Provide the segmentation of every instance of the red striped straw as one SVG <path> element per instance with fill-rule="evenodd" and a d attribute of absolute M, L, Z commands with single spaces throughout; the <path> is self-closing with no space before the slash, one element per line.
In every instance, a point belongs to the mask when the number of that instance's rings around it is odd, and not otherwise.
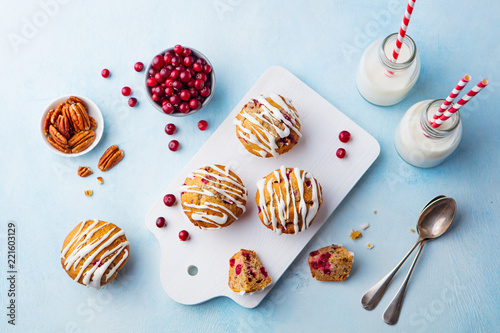
<path fill-rule="evenodd" d="M 461 91 L 467 84 L 470 81 L 471 77 L 469 74 L 467 74 L 463 76 L 463 77 L 449 95 L 444 101 L 437 112 L 433 115 L 433 119 L 434 121 L 440 118 L 443 114 L 450 106 L 458 95 L 459 95 Z M 432 126 L 432 122 L 431 120 L 431 124 Z"/>
<path fill-rule="evenodd" d="M 399 33 L 394 50 L 393 50 L 391 62 L 396 62 L 398 58 L 406 33 L 416 0 L 409 0 L 406 9 L 401 26 L 400 27 Z M 394 72 L 387 70 L 385 74 L 386 76 L 391 77 L 394 75 Z"/>
<path fill-rule="evenodd" d="M 487 79 L 484 79 L 480 82 L 472 89 L 461 99 L 452 107 L 446 111 L 444 113 L 441 117 L 431 124 L 435 128 L 437 128 L 455 113 L 471 99 L 480 92 L 483 88 L 487 86 L 489 82 Z"/>

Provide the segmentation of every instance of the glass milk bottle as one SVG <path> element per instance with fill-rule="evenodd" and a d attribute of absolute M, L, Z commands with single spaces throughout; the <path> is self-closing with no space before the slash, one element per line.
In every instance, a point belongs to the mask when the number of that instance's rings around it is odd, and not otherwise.
<path fill-rule="evenodd" d="M 387 106 L 397 104 L 405 98 L 418 79 L 420 71 L 420 61 L 414 41 L 407 34 L 404 39 L 397 62 L 391 62 L 392 54 L 398 35 L 399 34 L 395 33 L 388 36 L 384 39 L 379 39 L 367 47 L 362 56 L 358 69 L 356 79 L 356 83 L 358 91 L 368 102 L 381 106 Z M 395 74 L 390 77 L 386 75 L 386 71 L 390 71 Z"/>
<path fill-rule="evenodd" d="M 443 162 L 447 157 L 453 153 L 459 144 L 462 136 L 462 126 L 459 111 L 455 113 L 439 127 L 435 128 L 430 125 L 430 121 L 444 100 L 426 100 L 417 103 L 410 107 L 401 120 L 396 130 L 395 137 L 395 147 L 401 158 L 413 166 L 423 168 L 428 168 L 436 166 Z"/>

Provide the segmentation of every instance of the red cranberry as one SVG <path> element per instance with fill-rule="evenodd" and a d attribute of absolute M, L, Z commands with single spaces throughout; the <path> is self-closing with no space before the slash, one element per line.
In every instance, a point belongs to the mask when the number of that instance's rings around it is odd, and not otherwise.
<path fill-rule="evenodd" d="M 171 61 L 171 65 L 175 67 L 179 66 L 181 63 L 181 61 L 180 57 L 176 56 L 174 56 Z"/>
<path fill-rule="evenodd" d="M 144 69 L 144 64 L 142 62 L 139 62 L 135 63 L 134 67 L 135 71 L 140 72 Z"/>
<path fill-rule="evenodd" d="M 165 78 L 161 76 L 161 74 L 160 73 L 156 73 L 155 75 L 155 79 L 157 82 L 158 83 L 164 82 L 165 80 Z"/>
<path fill-rule="evenodd" d="M 235 261 L 234 257 L 233 259 L 232 257 L 230 260 L 230 267 L 234 267 Z"/>
<path fill-rule="evenodd" d="M 264 267 L 261 267 L 260 270 L 261 274 L 266 278 L 268 277 L 268 274 Z"/>
<path fill-rule="evenodd" d="M 132 93 L 131 88 L 127 87 L 123 87 L 121 91 L 123 96 L 128 96 Z"/>
<path fill-rule="evenodd" d="M 160 55 L 157 55 L 153 58 L 152 63 L 152 67 L 158 70 L 163 67 L 164 63 L 164 57 Z"/>
<path fill-rule="evenodd" d="M 340 132 L 339 136 L 339 140 L 344 143 L 346 143 L 350 140 L 351 134 L 347 131 L 343 130 L 345 131 Z"/>
<path fill-rule="evenodd" d="M 205 65 L 204 65 L 203 69 L 204 73 L 208 74 L 211 73 L 212 69 L 211 65 L 207 65 L 209 64 Z"/>
<path fill-rule="evenodd" d="M 314 251 L 310 253 L 310 256 L 314 256 L 313 257 L 318 255 L 319 253 L 319 251 Z"/>
<path fill-rule="evenodd" d="M 171 79 L 175 80 L 179 78 L 180 74 L 181 73 L 177 70 L 173 70 L 172 72 L 171 70 L 170 77 Z"/>
<path fill-rule="evenodd" d="M 205 81 L 203 82 L 207 81 L 207 77 L 208 78 L 206 74 L 202 72 L 196 74 L 196 79 L 199 79 Z"/>
<path fill-rule="evenodd" d="M 192 98 L 194 98 L 198 96 L 199 94 L 198 90 L 193 87 L 192 87 L 188 89 L 190 90 L 189 91 L 190 93 Z"/>
<path fill-rule="evenodd" d="M 153 94 L 152 97 L 153 101 L 158 102 L 160 100 L 160 96 L 156 94 Z"/>
<path fill-rule="evenodd" d="M 189 90 L 185 89 L 180 92 L 180 98 L 185 101 L 187 101 L 191 98 L 191 94 L 190 94 Z"/>
<path fill-rule="evenodd" d="M 205 83 L 205 87 L 211 88 L 211 81 L 208 79 Z"/>
<path fill-rule="evenodd" d="M 339 148 L 336 153 L 336 155 L 337 157 L 342 159 L 343 158 L 346 156 L 346 152 L 345 149 L 341 148 Z"/>
<path fill-rule="evenodd" d="M 170 96 L 170 101 L 173 105 L 177 105 L 181 103 L 181 100 L 179 96 L 174 94 L 175 95 Z"/>
<path fill-rule="evenodd" d="M 206 60 L 202 58 L 198 58 L 200 59 L 197 59 L 196 63 L 198 63 L 202 65 L 203 66 L 207 64 Z"/>
<path fill-rule="evenodd" d="M 148 72 L 150 76 L 154 76 L 157 72 L 154 68 L 150 68 Z"/>
<path fill-rule="evenodd" d="M 235 273 L 238 275 L 240 274 L 242 270 L 242 266 L 239 264 L 238 264 L 235 269 Z"/>
<path fill-rule="evenodd" d="M 163 67 L 167 69 L 170 71 L 174 70 L 175 69 L 173 65 L 169 64 Z"/>
<path fill-rule="evenodd" d="M 197 110 L 200 106 L 201 105 L 199 101 L 196 99 L 191 99 L 189 102 L 189 107 L 193 110 Z"/>
<path fill-rule="evenodd" d="M 163 200 L 165 205 L 169 207 L 173 206 L 175 204 L 176 198 L 173 194 L 168 194 L 166 195 L 165 195 Z"/>
<path fill-rule="evenodd" d="M 168 146 L 171 151 L 176 151 L 178 150 L 180 145 L 178 141 L 177 140 L 173 140 L 171 141 L 170 141 Z"/>
<path fill-rule="evenodd" d="M 175 124 L 170 123 L 165 126 L 165 131 L 167 135 L 172 135 L 176 132 L 176 128 Z"/>
<path fill-rule="evenodd" d="M 163 103 L 162 109 L 164 113 L 169 114 L 173 113 L 175 110 L 173 105 L 171 104 L 173 103 L 168 102 L 164 104 Z"/>
<path fill-rule="evenodd" d="M 176 81 L 172 82 L 172 87 L 177 90 L 181 90 L 183 87 L 182 83 L 178 80 L 174 80 Z"/>
<path fill-rule="evenodd" d="M 169 78 L 169 79 L 166 80 L 165 83 L 167 87 L 170 86 L 172 86 L 172 84 L 174 81 L 174 80 Z"/>
<path fill-rule="evenodd" d="M 191 110 L 188 103 L 184 102 L 182 102 L 179 106 L 179 111 L 182 113 L 187 113 Z"/>
<path fill-rule="evenodd" d="M 156 226 L 159 228 L 161 228 L 165 226 L 165 222 L 166 222 L 164 217 L 158 217 L 156 221 Z"/>
<path fill-rule="evenodd" d="M 181 241 L 185 241 L 188 240 L 189 236 L 189 233 L 185 230 L 183 230 L 179 232 L 179 238 Z"/>
<path fill-rule="evenodd" d="M 183 53 L 182 51 L 182 56 L 185 57 L 190 56 L 192 54 L 192 50 L 188 48 L 184 48 Z"/>
<path fill-rule="evenodd" d="M 176 54 L 181 54 L 183 52 L 184 48 L 180 45 L 175 45 L 173 49 Z"/>
<path fill-rule="evenodd" d="M 107 69 L 103 69 L 101 72 L 102 77 L 104 78 L 108 78 L 110 75 L 110 71 Z"/>
<path fill-rule="evenodd" d="M 205 87 L 201 90 L 200 91 L 200 95 L 203 97 L 208 97 L 210 94 L 211 93 L 210 88 L 206 87 Z"/>
<path fill-rule="evenodd" d="M 159 73 L 160 73 L 161 77 L 164 79 L 166 79 L 170 77 L 171 71 L 167 70 L 169 69 L 163 68 L 162 68 Z"/>
<path fill-rule="evenodd" d="M 196 79 L 194 83 L 194 87 L 198 90 L 200 90 L 204 88 L 204 81 L 200 79 Z"/>
<path fill-rule="evenodd" d="M 182 65 L 178 65 L 180 66 L 177 66 L 174 68 L 180 72 L 184 71 L 187 69 Z"/>
<path fill-rule="evenodd" d="M 198 127 L 201 131 L 205 131 L 208 127 L 208 123 L 204 120 L 200 120 L 198 123 Z"/>
<path fill-rule="evenodd" d="M 162 89 L 158 86 L 155 87 L 151 88 L 151 92 L 154 94 L 158 94 L 158 91 Z"/>
<path fill-rule="evenodd" d="M 179 77 L 182 82 L 184 83 L 188 83 L 192 78 L 192 76 L 190 72 L 186 70 L 181 72 Z"/>
<path fill-rule="evenodd" d="M 171 96 L 174 92 L 174 91 L 173 87 L 170 86 L 165 88 L 165 93 L 167 96 Z"/>
<path fill-rule="evenodd" d="M 165 64 L 170 64 L 172 60 L 173 56 L 173 55 L 167 52 L 166 54 L 165 52 L 164 59 Z"/>
<path fill-rule="evenodd" d="M 187 83 L 187 86 L 191 88 L 192 87 L 194 87 L 194 84 L 196 80 L 193 78 Z"/>
<path fill-rule="evenodd" d="M 157 83 L 155 79 L 156 78 L 151 77 L 147 79 L 146 84 L 150 87 L 152 87 L 156 85 Z"/>
<path fill-rule="evenodd" d="M 194 58 L 191 56 L 185 56 L 185 59 L 184 57 L 183 62 L 184 66 L 189 67 L 191 67 L 194 63 Z"/>
<path fill-rule="evenodd" d="M 129 106 L 131 107 L 135 107 L 137 103 L 137 99 L 133 97 L 131 98 L 129 98 L 128 103 Z"/>
<path fill-rule="evenodd" d="M 193 70 L 197 72 L 201 72 L 203 70 L 203 66 L 200 64 L 196 62 L 196 64 L 195 62 L 192 66 Z"/>

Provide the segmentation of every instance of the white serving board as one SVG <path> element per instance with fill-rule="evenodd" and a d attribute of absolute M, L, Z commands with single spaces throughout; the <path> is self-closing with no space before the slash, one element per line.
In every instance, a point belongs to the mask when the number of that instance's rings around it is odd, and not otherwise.
<path fill-rule="evenodd" d="M 256 307 L 278 281 L 284 272 L 379 155 L 380 146 L 374 138 L 287 70 L 281 67 L 275 66 L 268 69 L 237 105 L 211 137 L 165 191 L 176 195 L 177 201 L 173 207 L 166 207 L 161 196 L 147 214 L 145 221 L 147 227 L 158 239 L 161 249 L 161 262 L 160 273 L 163 288 L 172 299 L 183 304 L 197 304 L 219 296 L 229 297 L 242 306 L 249 308 Z M 259 219 L 255 202 L 256 182 L 282 165 L 308 170 L 319 181 L 323 189 L 323 203 L 317 216 L 310 228 L 296 235 L 279 235 L 265 227 Z M 230 165 L 243 181 L 249 192 L 246 212 L 230 226 L 222 229 L 202 230 L 192 225 L 182 211 L 179 199 L 179 188 L 189 173 L 208 164 Z M 291 99 L 298 112 L 303 136 L 291 151 L 277 158 L 261 158 L 248 153 L 236 137 L 233 119 L 249 99 L 264 93 L 278 93 Z M 248 249 L 256 251 L 273 280 L 269 287 L 251 295 L 242 295 L 232 292 L 228 286 L 229 258 L 240 249 Z M 351 134 L 351 141 L 345 144 L 339 142 L 338 133 L 347 129 Z M 184 243 L 179 240 L 178 233 L 184 229 L 190 233 L 190 239 Z M 168 224 L 163 228 L 157 228 L 155 223 L 158 216 L 164 216 Z M 336 158 L 336 150 L 343 146 L 348 153 L 345 159 Z M 196 266 L 199 272 L 194 277 L 188 274 L 189 266 Z"/>

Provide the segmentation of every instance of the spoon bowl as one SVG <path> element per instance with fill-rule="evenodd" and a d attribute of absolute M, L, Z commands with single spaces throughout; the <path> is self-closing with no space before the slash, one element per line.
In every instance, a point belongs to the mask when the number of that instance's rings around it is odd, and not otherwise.
<path fill-rule="evenodd" d="M 436 200 L 436 199 L 426 206 L 422 212 L 417 223 L 417 230 L 419 234 L 419 238 L 422 240 L 427 239 L 427 240 L 434 239 L 442 235 L 449 227 L 454 218 L 457 207 L 456 202 L 453 198 L 443 197 Z"/>

